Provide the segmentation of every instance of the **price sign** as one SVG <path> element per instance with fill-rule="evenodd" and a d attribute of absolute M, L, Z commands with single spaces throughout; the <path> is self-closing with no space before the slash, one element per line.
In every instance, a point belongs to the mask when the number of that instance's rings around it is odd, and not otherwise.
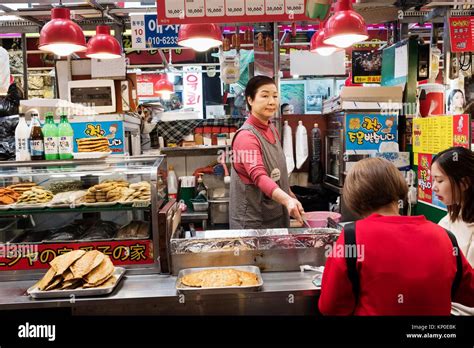
<path fill-rule="evenodd" d="M 305 12 L 306 6 L 306 0 L 164 0 L 156 0 L 157 4 L 157 11 L 159 24 L 180 24 L 205 23 L 256 22 L 255 17 L 259 15 L 258 22 L 300 21 L 312 20 L 312 18 L 307 17 Z"/>
<path fill-rule="evenodd" d="M 140 49 L 151 48 L 163 48 L 178 47 L 178 37 L 179 25 L 158 25 L 157 15 L 132 15 L 131 18 L 132 42 L 132 48 Z"/>
<path fill-rule="evenodd" d="M 260 16 L 265 14 L 265 1 L 263 0 L 247 0 L 246 3 L 246 14 L 249 16 L 253 16 L 258 15 Z"/>
<path fill-rule="evenodd" d="M 205 9 L 204 0 L 186 0 L 186 12 L 185 12 L 187 17 L 204 17 L 205 15 Z"/>
<path fill-rule="evenodd" d="M 135 208 L 145 208 L 149 206 L 150 205 L 150 201 L 146 201 L 142 200 L 141 201 L 137 201 L 133 202 L 133 203 L 132 207 Z"/>
<path fill-rule="evenodd" d="M 206 11 L 207 16 L 213 17 L 217 16 L 221 16 L 225 15 L 225 1 L 223 0 L 207 0 L 206 3 Z"/>
<path fill-rule="evenodd" d="M 244 3 L 240 0 L 227 0 L 226 3 L 226 12 L 227 16 L 241 16 L 245 15 L 245 8 Z"/>
<path fill-rule="evenodd" d="M 265 7 L 266 5 L 266 13 L 272 15 L 279 15 L 284 14 L 285 8 L 285 1 L 283 0 L 266 0 Z"/>

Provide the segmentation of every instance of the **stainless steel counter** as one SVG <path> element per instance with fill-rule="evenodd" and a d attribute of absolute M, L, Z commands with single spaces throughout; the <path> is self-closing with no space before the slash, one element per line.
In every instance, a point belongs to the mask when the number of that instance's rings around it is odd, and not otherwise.
<path fill-rule="evenodd" d="M 316 314 L 318 289 L 312 284 L 313 272 L 270 272 L 262 274 L 264 285 L 262 291 L 251 293 L 240 293 L 220 295 L 178 295 L 175 288 L 176 277 L 163 275 L 133 275 L 125 276 L 113 293 L 105 297 L 35 300 L 26 295 L 26 290 L 35 282 L 33 281 L 0 282 L 0 310 L 30 309 L 69 307 L 74 315 L 225 315 L 297 315 Z"/>

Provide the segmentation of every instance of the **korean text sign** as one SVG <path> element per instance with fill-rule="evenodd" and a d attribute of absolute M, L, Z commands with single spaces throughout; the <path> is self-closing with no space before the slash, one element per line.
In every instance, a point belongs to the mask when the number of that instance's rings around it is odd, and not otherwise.
<path fill-rule="evenodd" d="M 346 120 L 345 141 L 347 150 L 374 150 L 378 151 L 380 147 L 383 143 L 398 142 L 398 133 L 397 128 L 398 122 L 398 118 L 396 114 L 391 115 L 369 114 L 346 114 Z"/>
<path fill-rule="evenodd" d="M 158 25 L 157 15 L 152 14 L 143 14 L 139 15 L 131 15 L 132 48 L 138 49 L 153 48 L 164 48 L 179 47 L 178 42 L 179 25 Z"/>

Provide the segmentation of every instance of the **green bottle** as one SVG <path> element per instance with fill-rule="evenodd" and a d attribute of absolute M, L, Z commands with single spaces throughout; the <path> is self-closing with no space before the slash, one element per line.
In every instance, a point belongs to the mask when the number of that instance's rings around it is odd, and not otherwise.
<path fill-rule="evenodd" d="M 45 116 L 45 123 L 42 130 L 44 136 L 45 158 L 47 160 L 55 160 L 59 159 L 59 152 L 58 150 L 59 146 L 58 129 L 54 121 L 54 117 L 52 112 L 48 112 Z"/>
<path fill-rule="evenodd" d="M 68 120 L 67 115 L 63 114 L 60 118 L 60 123 L 58 127 L 59 143 L 59 159 L 73 159 L 73 141 L 74 133 L 72 128 Z"/>

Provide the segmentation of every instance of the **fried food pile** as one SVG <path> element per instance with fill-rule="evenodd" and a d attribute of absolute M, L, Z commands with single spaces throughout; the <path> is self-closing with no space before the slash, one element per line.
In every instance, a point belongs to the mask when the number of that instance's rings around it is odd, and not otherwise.
<path fill-rule="evenodd" d="M 16 203 L 18 199 L 21 195 L 15 191 L 11 189 L 5 188 L 0 188 L 0 205 L 7 205 L 11 204 Z"/>
<path fill-rule="evenodd" d="M 28 203 L 33 204 L 46 203 L 52 200 L 53 198 L 53 193 L 50 191 L 43 188 L 39 186 L 35 186 L 30 189 L 31 190 L 24 191 L 17 201 L 17 203 Z"/>
<path fill-rule="evenodd" d="M 40 281 L 34 285 L 41 291 L 88 288 L 107 287 L 113 286 L 116 282 L 116 277 L 113 275 L 115 268 L 112 262 L 108 256 L 96 250 L 89 251 L 79 250 L 75 250 L 56 257 L 50 263 L 51 267 Z"/>
<path fill-rule="evenodd" d="M 95 137 L 93 138 L 81 138 L 76 140 L 78 147 L 78 152 L 109 152 L 110 150 L 108 139 L 104 137 Z"/>
<path fill-rule="evenodd" d="M 192 273 L 185 276 L 181 279 L 181 283 L 186 286 L 195 287 L 219 287 L 242 286 L 255 286 L 259 284 L 256 273 L 247 272 L 234 269 L 215 269 L 213 270 L 206 270 Z"/>

